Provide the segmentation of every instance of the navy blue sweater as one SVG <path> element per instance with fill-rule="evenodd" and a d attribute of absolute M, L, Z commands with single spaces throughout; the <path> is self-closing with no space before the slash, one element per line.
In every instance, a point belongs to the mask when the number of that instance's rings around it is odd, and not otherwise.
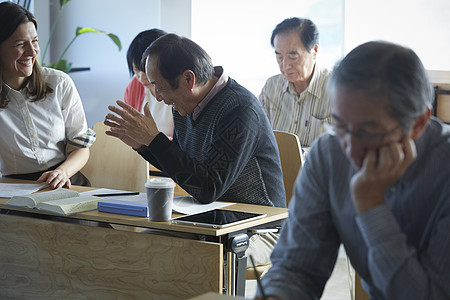
<path fill-rule="evenodd" d="M 174 138 L 171 142 L 164 134 L 160 133 L 141 154 L 149 162 L 166 173 L 184 189 L 201 203 L 210 203 L 216 200 L 282 207 L 286 207 L 286 202 L 281 167 L 277 145 L 270 124 L 260 103 L 254 95 L 229 77 L 227 85 L 212 98 L 195 121 L 190 114 L 183 118 L 174 110 Z"/>

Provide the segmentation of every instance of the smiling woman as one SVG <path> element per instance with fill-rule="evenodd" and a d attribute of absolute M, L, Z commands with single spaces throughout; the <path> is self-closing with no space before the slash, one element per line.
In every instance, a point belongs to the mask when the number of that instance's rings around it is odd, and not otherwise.
<path fill-rule="evenodd" d="M 0 139 L 0 171 L 3 176 L 22 179 L 36 180 L 40 182 L 45 182 L 53 187 L 70 187 L 72 183 L 82 185 L 89 185 L 89 181 L 79 172 L 86 162 L 89 156 L 89 148 L 95 140 L 95 134 L 92 130 L 88 129 L 80 97 L 71 79 L 65 73 L 55 70 L 40 67 L 36 58 L 39 52 L 37 28 L 37 21 L 31 13 L 22 7 L 11 2 L 1 2 L 0 7 L 0 126 L 2 132 Z"/>
<path fill-rule="evenodd" d="M 33 16 L 27 11 L 15 5 L 6 2 L 0 4 L 3 8 L 0 12 L 0 18 L 3 22 L 7 20 L 11 21 L 1 26 L 0 36 L 0 68 L 2 75 L 0 79 L 0 108 L 6 107 L 9 101 L 6 95 L 6 91 L 3 87 L 2 82 L 9 84 L 11 88 L 20 89 L 26 78 L 30 77 L 30 85 L 28 88 L 31 94 L 35 96 L 33 101 L 37 101 L 43 99 L 47 93 L 52 91 L 48 85 L 43 84 L 39 67 L 34 64 L 37 55 L 39 51 L 38 39 L 36 30 L 37 23 Z M 11 13 L 13 7 L 19 8 L 22 12 L 22 16 L 12 18 L 6 14 Z"/>
<path fill-rule="evenodd" d="M 38 39 L 35 24 L 31 22 L 19 24 L 16 30 L 2 45 L 0 49 L 3 76 L 3 81 L 11 87 L 18 90 L 23 84 L 26 78 L 32 75 L 33 71 L 33 66 L 35 62 L 37 54 L 39 53 Z"/>

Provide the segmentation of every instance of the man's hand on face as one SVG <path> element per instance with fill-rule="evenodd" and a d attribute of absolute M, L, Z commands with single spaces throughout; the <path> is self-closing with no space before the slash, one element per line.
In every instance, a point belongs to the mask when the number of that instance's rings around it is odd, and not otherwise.
<path fill-rule="evenodd" d="M 385 202 L 384 195 L 386 188 L 399 179 L 405 172 L 408 167 L 415 159 L 417 155 L 414 141 L 406 136 L 403 140 L 385 145 L 376 150 L 370 150 L 365 157 L 362 167 L 353 177 L 350 184 L 353 202 L 357 213 L 363 212 Z"/>
<path fill-rule="evenodd" d="M 145 104 L 144 109 L 144 115 L 129 105 L 121 101 L 117 101 L 117 103 L 122 109 L 112 105 L 108 106 L 108 109 L 114 113 L 108 113 L 106 117 L 105 125 L 112 127 L 106 134 L 120 138 L 123 141 L 134 148 L 137 148 L 141 145 L 149 145 L 159 133 L 159 131 L 150 112 L 148 103 Z"/>

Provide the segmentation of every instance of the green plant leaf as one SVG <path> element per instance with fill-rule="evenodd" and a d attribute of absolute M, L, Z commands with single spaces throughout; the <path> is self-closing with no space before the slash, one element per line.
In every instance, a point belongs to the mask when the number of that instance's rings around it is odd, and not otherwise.
<path fill-rule="evenodd" d="M 65 5 L 71 0 L 61 0 L 59 1 L 60 3 L 60 9 L 62 9 L 64 5 Z"/>
<path fill-rule="evenodd" d="M 62 59 L 50 64 L 45 66 L 47 67 L 55 69 L 60 70 L 67 73 L 70 72 L 70 71 L 72 67 L 72 63 Z"/>
<path fill-rule="evenodd" d="M 78 36 L 85 33 L 99 33 L 104 34 L 110 37 L 110 38 L 117 46 L 120 52 L 122 48 L 120 39 L 114 34 L 110 33 L 100 30 L 95 29 L 88 27 L 77 27 L 76 32 L 76 36 Z"/>
<path fill-rule="evenodd" d="M 107 34 L 114 43 L 118 46 L 119 50 L 120 52 L 122 48 L 121 43 L 121 42 L 118 36 L 112 33 L 107 33 Z"/>

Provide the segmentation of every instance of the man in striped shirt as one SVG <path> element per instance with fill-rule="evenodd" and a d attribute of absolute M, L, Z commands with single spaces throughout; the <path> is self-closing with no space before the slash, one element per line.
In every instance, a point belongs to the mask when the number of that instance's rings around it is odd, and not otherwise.
<path fill-rule="evenodd" d="M 269 78 L 265 84 L 259 97 L 274 130 L 279 130 L 294 133 L 299 137 L 301 145 L 304 151 L 308 149 L 312 143 L 323 131 L 323 122 L 331 122 L 329 104 L 329 98 L 326 91 L 326 83 L 329 76 L 329 71 L 318 66 L 316 62 L 316 58 L 318 51 L 318 40 L 319 34 L 316 26 L 310 19 L 290 18 L 279 23 L 272 32 L 271 43 L 275 50 L 276 57 L 281 73 Z"/>

